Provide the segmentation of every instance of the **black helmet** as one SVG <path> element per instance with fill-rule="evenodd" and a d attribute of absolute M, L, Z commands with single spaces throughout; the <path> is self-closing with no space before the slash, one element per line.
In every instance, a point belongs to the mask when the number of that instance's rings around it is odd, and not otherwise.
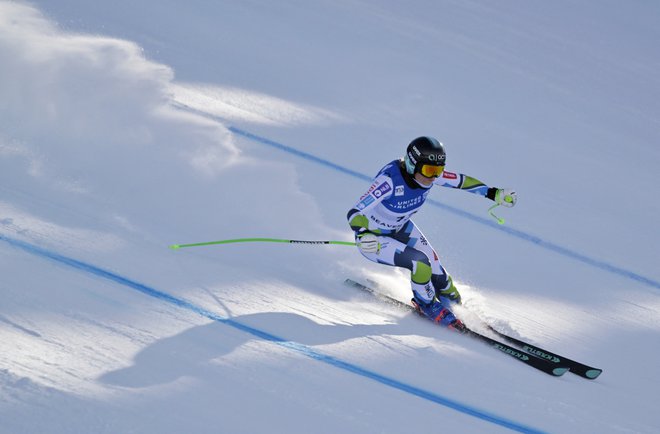
<path fill-rule="evenodd" d="M 445 166 L 446 156 L 444 145 L 434 138 L 426 136 L 415 138 L 408 146 L 404 159 L 407 172 L 411 175 L 422 172 L 423 165 L 432 166 Z M 443 171 L 439 171 L 437 176 Z"/>

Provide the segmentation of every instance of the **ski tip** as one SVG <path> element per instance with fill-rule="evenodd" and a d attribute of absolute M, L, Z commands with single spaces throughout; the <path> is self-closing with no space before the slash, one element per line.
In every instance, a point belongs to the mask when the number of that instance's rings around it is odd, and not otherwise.
<path fill-rule="evenodd" d="M 585 372 L 585 377 L 589 379 L 595 379 L 602 373 L 602 369 L 590 369 Z"/>
<path fill-rule="evenodd" d="M 561 376 L 570 370 L 569 369 L 568 367 L 557 367 L 552 370 L 552 374 L 555 376 Z"/>
<path fill-rule="evenodd" d="M 179 249 L 181 246 L 177 244 L 174 244 L 169 246 L 170 249 L 175 250 Z"/>

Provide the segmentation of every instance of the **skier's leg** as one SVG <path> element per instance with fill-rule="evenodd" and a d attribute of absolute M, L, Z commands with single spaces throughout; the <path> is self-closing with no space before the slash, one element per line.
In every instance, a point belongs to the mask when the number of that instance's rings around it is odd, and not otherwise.
<path fill-rule="evenodd" d="M 463 332 L 464 326 L 456 318 L 451 310 L 437 298 L 431 282 L 432 272 L 431 262 L 425 252 L 418 250 L 391 237 L 382 235 L 377 237 L 380 248 L 375 252 L 360 251 L 364 256 L 374 262 L 408 269 L 411 273 L 411 285 L 413 292 L 413 302 L 420 312 L 433 321 Z"/>
<path fill-rule="evenodd" d="M 431 282 L 435 290 L 435 294 L 439 299 L 443 297 L 453 302 L 460 303 L 461 299 L 460 294 L 455 286 L 451 277 L 442 265 L 436 252 L 417 226 L 413 221 L 409 221 L 403 229 L 394 235 L 397 240 L 417 250 L 424 252 L 429 259 L 432 271 Z"/>
<path fill-rule="evenodd" d="M 426 254 L 399 241 L 388 236 L 380 235 L 378 238 L 380 245 L 379 251 L 369 253 L 361 250 L 362 255 L 371 261 L 387 265 L 400 267 L 408 269 L 411 273 L 411 286 L 413 291 L 420 299 L 427 303 L 433 300 L 434 294 L 433 286 L 430 282 L 432 273 L 430 260 Z"/>

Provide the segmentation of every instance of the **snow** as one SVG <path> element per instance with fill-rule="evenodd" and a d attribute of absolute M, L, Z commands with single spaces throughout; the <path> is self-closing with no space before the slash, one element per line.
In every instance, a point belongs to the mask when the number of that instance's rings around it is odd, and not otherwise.
<path fill-rule="evenodd" d="M 519 2 L 263 1 L 224 2 L 32 0 L 0 2 L 0 406 L 1 433 L 360 432 L 551 432 L 654 433 L 660 430 L 657 402 L 660 323 L 660 203 L 656 200 L 660 157 L 659 6 L 652 2 Z M 381 165 L 401 155 L 407 142 L 423 133 L 436 136 L 448 146 L 448 168 L 475 176 L 490 185 L 516 188 L 520 198 L 516 208 L 495 210 L 507 223 L 500 228 L 486 213 L 490 203 L 470 194 L 438 188 L 415 220 L 439 252 L 466 300 L 457 312 L 470 326 L 481 330 L 480 317 L 510 334 L 605 370 L 594 382 L 569 374 L 555 379 L 341 284 L 345 278 L 375 282 L 402 301 L 410 297 L 406 273 L 368 262 L 352 247 L 250 243 L 171 250 L 168 245 L 245 237 L 352 240 L 344 217 Z"/>

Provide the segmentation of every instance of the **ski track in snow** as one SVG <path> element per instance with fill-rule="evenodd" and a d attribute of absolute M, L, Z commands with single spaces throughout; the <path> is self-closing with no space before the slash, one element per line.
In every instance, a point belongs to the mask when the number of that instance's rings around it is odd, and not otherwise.
<path fill-rule="evenodd" d="M 106 279 L 178 307 L 185 309 L 217 322 L 225 324 L 263 340 L 271 342 L 288 349 L 304 355 L 310 358 L 377 382 L 468 415 L 515 431 L 527 433 L 539 433 L 543 431 L 451 399 L 445 396 L 404 383 L 393 378 L 381 375 L 373 371 L 335 357 L 320 352 L 308 346 L 281 338 L 266 331 L 252 327 L 230 319 L 222 317 L 206 309 L 143 284 L 87 263 L 61 255 L 56 252 L 44 249 L 0 234 L 0 240 L 33 255 L 59 263 L 80 271 Z"/>

